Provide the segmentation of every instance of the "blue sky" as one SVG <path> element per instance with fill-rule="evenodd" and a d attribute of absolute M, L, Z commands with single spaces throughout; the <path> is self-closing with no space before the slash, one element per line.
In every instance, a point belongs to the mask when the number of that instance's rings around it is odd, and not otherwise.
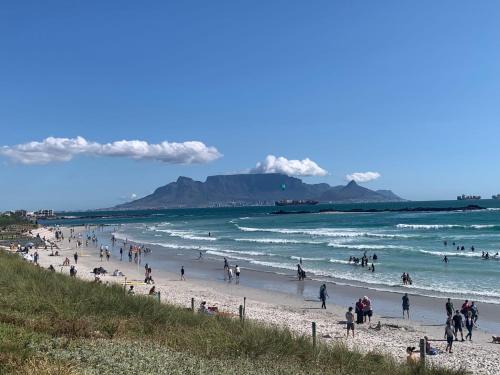
<path fill-rule="evenodd" d="M 300 160 L 309 158 L 329 173 L 325 176 L 305 177 L 308 182 L 344 183 L 347 173 L 377 171 L 381 177 L 364 185 L 371 188 L 389 188 L 409 200 L 446 199 L 461 193 L 489 195 L 500 192 L 499 156 L 500 134 L 500 35 L 498 2 L 436 1 L 403 2 L 393 1 L 244 2 L 235 0 L 207 2 L 50 2 L 14 2 L 0 4 L 0 145 L 3 149 L 52 136 L 66 138 L 84 137 L 87 141 L 102 144 L 123 140 L 141 140 L 149 143 L 198 141 L 224 155 L 209 162 L 191 165 L 80 153 L 68 160 L 28 166 L 0 155 L 0 209 L 31 208 L 77 209 L 111 206 L 134 194 L 142 196 L 182 175 L 204 180 L 207 175 L 249 170 L 270 155 Z"/>

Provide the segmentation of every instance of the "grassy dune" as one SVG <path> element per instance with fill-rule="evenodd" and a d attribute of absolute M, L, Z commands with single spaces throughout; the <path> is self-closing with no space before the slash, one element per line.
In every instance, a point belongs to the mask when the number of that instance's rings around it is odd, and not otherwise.
<path fill-rule="evenodd" d="M 396 363 L 384 356 L 374 353 L 363 355 L 340 346 L 323 345 L 313 348 L 309 338 L 296 336 L 289 331 L 249 322 L 242 324 L 236 320 L 203 316 L 178 307 L 162 304 L 147 296 L 127 296 L 119 286 L 104 286 L 86 282 L 36 267 L 23 261 L 17 256 L 0 252 L 0 373 L 15 374 L 216 374 L 224 373 L 259 374 L 367 374 L 380 375 L 401 374 L 457 375 L 462 373 L 436 368 L 410 367 Z"/>

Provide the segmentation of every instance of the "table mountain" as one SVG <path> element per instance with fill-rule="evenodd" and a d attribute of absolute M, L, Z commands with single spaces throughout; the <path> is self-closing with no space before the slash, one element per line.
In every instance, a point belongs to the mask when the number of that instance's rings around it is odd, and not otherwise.
<path fill-rule="evenodd" d="M 277 173 L 273 174 L 241 174 L 208 176 L 205 182 L 196 181 L 187 177 L 179 177 L 177 181 L 158 188 L 150 195 L 115 207 L 115 209 L 157 209 L 181 207 L 201 207 L 239 205 L 272 204 L 277 200 L 286 199 L 310 199 L 322 202 L 370 202 L 401 201 L 402 199 L 390 191 L 386 190 L 378 192 L 362 187 L 352 181 L 345 186 L 337 186 L 333 187 L 325 183 L 315 184 L 308 184 L 297 178 Z"/>

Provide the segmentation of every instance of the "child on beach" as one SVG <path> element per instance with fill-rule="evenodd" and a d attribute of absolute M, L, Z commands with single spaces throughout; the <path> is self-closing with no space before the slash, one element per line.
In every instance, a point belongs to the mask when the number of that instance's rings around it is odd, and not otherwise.
<path fill-rule="evenodd" d="M 354 339 L 354 315 L 352 311 L 354 309 L 351 307 L 349 307 L 347 312 L 346 313 L 347 331 L 347 337 L 349 337 L 349 331 L 352 330 L 352 335 Z"/>

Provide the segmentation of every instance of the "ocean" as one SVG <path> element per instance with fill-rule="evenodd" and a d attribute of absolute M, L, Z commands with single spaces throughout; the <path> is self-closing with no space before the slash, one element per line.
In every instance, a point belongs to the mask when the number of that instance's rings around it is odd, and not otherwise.
<path fill-rule="evenodd" d="M 308 277 L 383 291 L 403 292 L 441 298 L 448 297 L 500 304 L 500 257 L 493 257 L 500 249 L 500 200 L 461 201 L 451 201 L 363 204 L 285 208 L 315 210 L 332 207 L 343 210 L 356 208 L 453 207 L 477 204 L 487 209 L 477 211 L 425 212 L 321 213 L 273 215 L 277 207 L 262 207 L 183 209 L 122 212 L 104 211 L 63 213 L 68 218 L 44 222 L 50 225 L 107 224 L 116 237 L 154 247 L 156 252 L 180 254 L 203 251 L 204 256 L 222 261 L 223 256 L 241 267 L 289 274 L 295 271 L 300 258 Z M 374 272 L 348 262 L 350 256 L 361 257 L 365 253 L 369 256 L 377 255 Z M 413 282 L 410 286 L 402 286 L 401 277 L 403 272 L 409 273 Z M 489 252 L 490 260 L 483 259 L 481 252 Z M 443 262 L 444 255 L 448 257 L 449 263 Z"/>

